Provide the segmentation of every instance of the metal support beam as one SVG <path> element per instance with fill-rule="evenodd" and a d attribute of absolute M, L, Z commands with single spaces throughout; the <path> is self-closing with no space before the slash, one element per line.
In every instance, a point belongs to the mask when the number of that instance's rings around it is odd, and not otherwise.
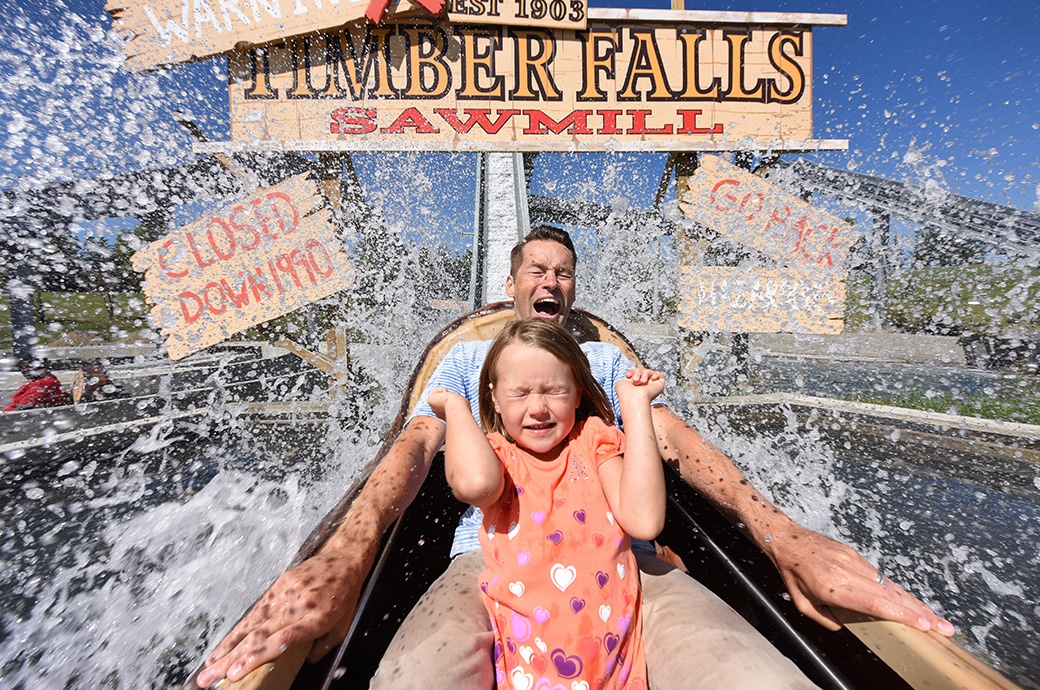
<path fill-rule="evenodd" d="M 518 153 L 481 153 L 478 158 L 477 195 L 470 297 L 470 308 L 476 308 L 486 303 L 508 299 L 504 289 L 505 278 L 510 269 L 510 252 L 513 246 L 529 232 L 530 228 L 526 173 L 523 155 Z"/>
<path fill-rule="evenodd" d="M 925 226 L 939 228 L 960 239 L 983 243 L 997 253 L 1014 258 L 1035 261 L 1040 240 L 1040 213 L 995 204 L 950 193 L 938 195 L 927 193 L 925 189 L 873 176 L 818 165 L 799 157 L 790 163 L 781 162 L 770 177 L 796 194 L 813 190 L 850 200 L 889 216 L 907 220 Z"/>

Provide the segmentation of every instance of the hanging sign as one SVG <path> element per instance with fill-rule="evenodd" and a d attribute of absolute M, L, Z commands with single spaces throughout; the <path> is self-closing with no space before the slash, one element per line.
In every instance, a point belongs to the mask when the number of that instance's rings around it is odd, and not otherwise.
<path fill-rule="evenodd" d="M 114 29 L 126 38 L 127 65 L 133 69 L 148 69 L 162 65 L 179 63 L 226 53 L 239 45 L 257 45 L 289 36 L 305 34 L 327 28 L 341 26 L 364 16 L 370 0 L 107 0 L 106 9 L 113 18 Z"/>
<path fill-rule="evenodd" d="M 219 342 L 247 328 L 291 312 L 307 304 L 348 288 L 354 281 L 353 269 L 330 225 L 330 212 L 321 206 L 322 198 L 307 172 L 224 207 L 211 217 L 177 229 L 132 257 L 133 268 L 145 274 L 144 289 L 153 305 L 152 314 L 167 339 L 168 355 L 175 360 Z"/>
<path fill-rule="evenodd" d="M 853 228 L 832 215 L 814 207 L 764 180 L 715 156 L 701 156 L 695 176 L 681 180 L 679 208 L 688 217 L 778 264 L 780 268 L 749 268 L 686 266 L 680 270 L 680 325 L 693 330 L 732 332 L 789 332 L 823 334 L 840 333 L 843 326 L 845 261 L 850 247 L 858 237 Z"/>
<path fill-rule="evenodd" d="M 815 334 L 841 334 L 843 327 L 845 287 L 841 273 L 820 274 L 797 269 L 756 267 L 752 268 L 699 266 L 681 268 L 678 287 L 681 296 L 677 324 L 692 331 L 773 333 L 784 332 Z"/>
<path fill-rule="evenodd" d="M 360 21 L 340 30 L 231 53 L 229 60 L 232 143 L 212 142 L 196 146 L 201 153 L 224 149 L 337 150 L 471 150 L 502 151 L 731 150 L 749 147 L 789 150 L 844 148 L 846 142 L 812 140 L 812 32 L 807 24 L 780 24 L 692 23 L 685 12 L 657 12 L 655 21 L 631 21 L 631 17 L 599 19 L 592 10 L 586 30 L 459 24 L 410 23 L 377 27 Z"/>
<path fill-rule="evenodd" d="M 679 208 L 688 217 L 714 230 L 725 237 L 786 265 L 814 270 L 841 269 L 847 256 L 848 248 L 859 238 L 852 226 L 771 184 L 761 177 L 729 164 L 718 156 L 701 156 L 695 176 L 688 180 L 679 200 Z"/>

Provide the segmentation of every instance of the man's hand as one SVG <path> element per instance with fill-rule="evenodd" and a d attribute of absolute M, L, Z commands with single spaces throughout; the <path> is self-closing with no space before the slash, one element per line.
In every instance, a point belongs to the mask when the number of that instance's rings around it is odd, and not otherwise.
<path fill-rule="evenodd" d="M 854 549 L 818 533 L 792 523 L 787 535 L 775 536 L 766 545 L 767 552 L 777 567 L 799 611 L 830 630 L 838 630 L 842 625 L 828 607 L 835 606 L 866 614 L 881 619 L 898 622 L 923 631 L 933 630 L 948 637 L 956 633 L 953 624 L 937 615 L 925 604 L 884 576 Z"/>
<path fill-rule="evenodd" d="M 310 640 L 315 640 L 307 659 L 314 663 L 344 639 L 351 623 L 361 587 L 368 569 L 359 559 L 352 563 L 350 557 L 329 557 L 320 553 L 284 573 L 245 617 L 220 644 L 207 660 L 204 671 L 197 678 L 197 684 L 204 689 L 225 676 L 232 681 L 240 679 L 256 668 L 276 658 L 289 649 Z"/>

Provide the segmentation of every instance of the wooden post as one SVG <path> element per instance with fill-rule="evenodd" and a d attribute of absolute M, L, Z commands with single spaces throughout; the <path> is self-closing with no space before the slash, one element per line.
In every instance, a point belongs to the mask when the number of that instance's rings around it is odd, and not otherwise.
<path fill-rule="evenodd" d="M 482 152 L 477 154 L 477 169 L 476 174 L 473 240 L 471 255 L 471 267 L 469 301 L 468 308 L 473 311 L 487 302 L 485 291 L 486 255 L 486 228 L 485 221 L 486 191 L 485 176 L 487 153 Z"/>
<path fill-rule="evenodd" d="M 696 351 L 705 340 L 705 333 L 692 331 L 678 326 L 678 385 L 695 399 L 703 390 L 700 367 L 702 358 Z M 688 230 L 684 230 L 675 237 L 678 263 L 678 271 L 681 276 L 684 268 L 702 265 L 708 242 L 702 237 L 693 237 Z M 690 180 L 696 172 L 698 165 L 697 154 L 689 152 L 673 153 L 669 158 L 669 163 L 674 166 L 676 181 L 676 197 L 681 199 L 690 187 Z"/>
<path fill-rule="evenodd" d="M 32 282 L 33 276 L 29 265 L 26 261 L 22 260 L 15 265 L 15 276 L 9 280 L 7 286 L 9 305 L 10 322 L 12 331 L 13 349 L 15 355 L 19 360 L 32 358 L 34 348 L 38 339 L 36 335 L 36 317 L 34 307 L 35 289 Z"/>
<path fill-rule="evenodd" d="M 887 302 L 887 253 L 890 231 L 890 216 L 879 209 L 874 209 L 870 245 L 871 264 L 870 323 L 872 330 L 881 331 L 887 324 L 886 312 Z"/>
<path fill-rule="evenodd" d="M 337 222 L 339 214 L 343 211 L 343 197 L 344 191 L 343 176 L 344 166 L 343 159 L 349 155 L 330 152 L 319 152 L 318 156 L 319 166 L 319 173 L 318 186 L 328 202 L 333 213 L 333 221 Z"/>

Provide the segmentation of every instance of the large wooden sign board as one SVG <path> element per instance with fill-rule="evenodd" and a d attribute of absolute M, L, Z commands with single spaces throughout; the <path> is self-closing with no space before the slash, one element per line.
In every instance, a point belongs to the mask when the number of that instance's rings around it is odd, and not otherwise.
<path fill-rule="evenodd" d="M 695 176 L 689 181 L 679 200 L 680 210 L 689 217 L 733 241 L 755 250 L 784 265 L 812 270 L 841 269 L 847 257 L 848 250 L 858 236 L 848 224 L 771 184 L 764 179 L 726 162 L 717 156 L 701 156 Z"/>
<path fill-rule="evenodd" d="M 687 182 L 679 201 L 680 210 L 687 216 L 780 265 L 776 268 L 683 267 L 680 277 L 680 325 L 691 330 L 733 332 L 791 332 L 825 334 L 840 333 L 843 325 L 845 259 L 857 236 L 849 225 L 716 156 L 702 156 L 695 176 Z"/>
<path fill-rule="evenodd" d="M 228 149 L 322 150 L 643 151 L 770 149 L 775 151 L 844 148 L 847 142 L 812 140 L 812 24 L 697 23 L 690 20 L 691 12 L 659 12 L 641 22 L 634 10 L 601 18 L 590 9 L 586 30 L 433 23 L 396 24 L 379 27 L 359 21 L 339 30 L 233 52 L 229 58 L 232 143 L 216 142 L 196 146 L 202 153 Z"/>
<path fill-rule="evenodd" d="M 166 337 L 169 357 L 175 360 L 219 342 L 247 328 L 291 312 L 307 304 L 350 287 L 355 276 L 347 256 L 331 227 L 329 210 L 319 207 L 323 201 L 313 180 L 305 173 L 228 205 L 210 217 L 177 229 L 132 257 L 133 267 L 145 274 L 144 291 L 155 306 L 151 313 Z"/>

